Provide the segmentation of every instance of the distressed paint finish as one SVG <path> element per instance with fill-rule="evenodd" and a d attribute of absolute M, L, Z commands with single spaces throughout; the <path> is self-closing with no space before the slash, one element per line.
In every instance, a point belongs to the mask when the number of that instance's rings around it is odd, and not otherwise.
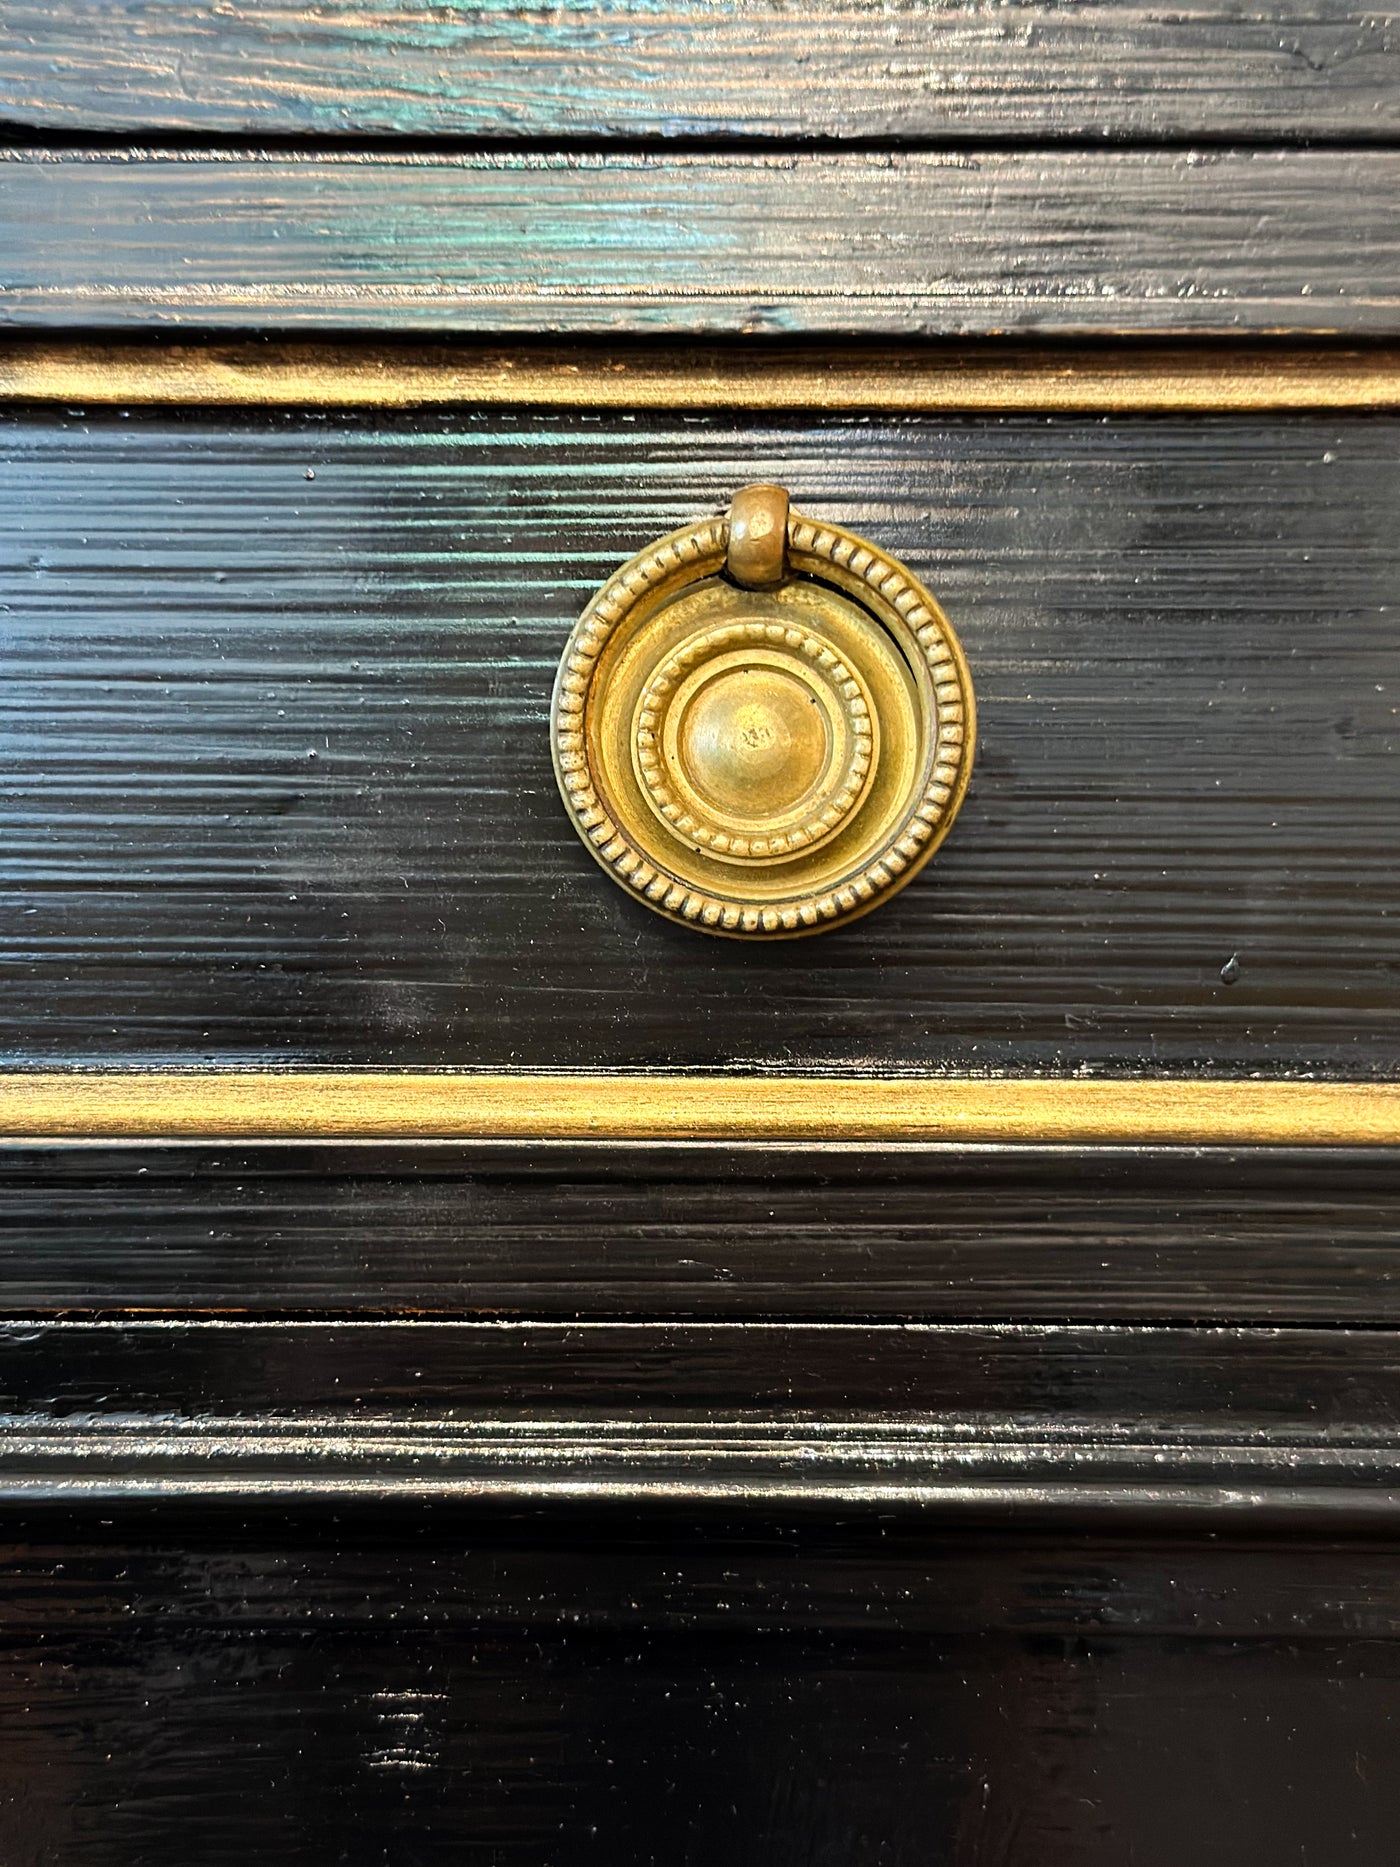
<path fill-rule="evenodd" d="M 826 1146 L 821 1149 L 718 1145 L 558 1144 L 10 1145 L 0 1149 L 0 1301 L 12 1315 L 54 1310 L 466 1315 L 531 1317 L 856 1318 L 874 1317 L 1147 1318 L 1400 1324 L 1400 1159 L 1394 1150 L 1077 1149 Z M 219 1352 L 225 1337 L 193 1336 Z"/>
<path fill-rule="evenodd" d="M 978 0 L 918 0 L 894 8 L 859 0 L 616 0 L 532 10 L 494 0 L 443 7 L 416 0 L 298 5 L 282 0 L 227 0 L 217 7 L 177 0 L 12 0 L 0 62 L 4 122 L 49 130 L 89 130 L 493 138 L 748 136 L 771 138 L 989 136 L 999 141 L 1094 135 L 1380 140 L 1400 127 L 1400 42 L 1388 15 L 1324 0 L 1242 6 L 1214 0 L 1171 10 L 1125 3 L 988 5 Z"/>
<path fill-rule="evenodd" d="M 1386 1862 L 1397 1810 L 1389 1741 L 1400 1679 L 1394 1580 L 1396 1339 L 1380 1331 L 434 1328 L 30 1323 L 7 1344 L 7 1390 L 26 1411 L 3 1426 L 10 1545 L 0 1569 L 0 1799 L 34 1858 L 215 1862 L 295 1850 L 311 1859 L 417 1859 L 784 1864 L 989 1859 L 1021 1866 L 1179 1860 L 1272 1867 L 1298 1842 L 1320 1858 Z"/>
<path fill-rule="evenodd" d="M 716 417 L 306 414 L 16 414 L 7 431 L 3 508 L 7 629 L 3 1054 L 8 1064 L 330 1067 L 917 1069 L 1389 1078 L 1396 1064 L 1399 777 L 1392 607 L 1400 577 L 1400 450 L 1394 418 L 726 422 Z M 983 753 L 964 814 L 935 868 L 879 914 L 790 954 L 734 948 L 667 925 L 605 883 L 568 827 L 549 766 L 545 711 L 559 646 L 592 587 L 641 544 L 758 479 L 782 481 L 806 511 L 835 518 L 896 551 L 941 598 L 968 648 L 981 703 Z"/>
<path fill-rule="evenodd" d="M 1 314 L 12 326 L 233 326 L 264 331 L 438 329 L 509 332 L 1043 334 L 1317 332 L 1380 336 L 1400 329 L 1400 153 L 1253 150 L 924 153 L 330 155 L 12 150 L 0 162 Z"/>
<path fill-rule="evenodd" d="M 1155 1422 L 1150 1431 L 1100 1416 L 1032 1422 L 1022 1391 L 1014 1411 L 935 1418 L 764 1416 L 752 1376 L 738 1417 L 672 1418 L 659 1393 L 646 1397 L 644 1419 L 604 1410 L 562 1420 L 551 1411 L 575 1393 L 567 1383 L 535 1396 L 529 1418 L 483 1416 L 481 1394 L 458 1383 L 453 1420 L 354 1414 L 217 1414 L 192 1420 L 164 1415 L 0 1418 L 0 1502 L 10 1511 L 38 1505 L 87 1508 L 235 1505 L 275 1508 L 448 1504 L 488 1513 L 588 1506 L 743 1513 L 912 1514 L 953 1529 L 989 1522 L 1029 1532 L 1067 1522 L 1100 1535 L 1145 1514 L 1180 1532 L 1400 1535 L 1400 1461 L 1391 1430 L 1297 1428 L 1296 1418 L 1242 1424 Z M 234 1326 L 225 1352 L 258 1352 L 261 1345 Z M 636 1338 L 629 1336 L 611 1350 L 630 1369 Z M 749 1346 L 771 1346 L 766 1330 L 750 1325 Z M 863 1347 L 875 1359 L 886 1346 L 872 1330 Z M 1273 1373 L 1298 1379 L 1297 1355 Z M 575 1330 L 569 1364 L 587 1360 Z"/>

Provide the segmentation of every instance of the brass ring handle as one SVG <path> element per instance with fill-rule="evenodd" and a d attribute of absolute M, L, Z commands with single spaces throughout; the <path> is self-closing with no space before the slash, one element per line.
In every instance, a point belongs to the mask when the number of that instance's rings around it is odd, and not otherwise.
<path fill-rule="evenodd" d="M 792 512 L 783 488 L 757 484 L 737 493 L 727 515 L 697 521 L 658 541 L 629 562 L 594 596 L 573 630 L 561 660 L 550 713 L 554 763 L 564 801 L 581 838 L 608 873 L 660 913 L 703 930 L 739 938 L 798 937 L 864 914 L 911 880 L 951 828 L 970 775 L 975 726 L 972 686 L 957 639 L 935 600 L 903 565 L 851 533 Z"/>

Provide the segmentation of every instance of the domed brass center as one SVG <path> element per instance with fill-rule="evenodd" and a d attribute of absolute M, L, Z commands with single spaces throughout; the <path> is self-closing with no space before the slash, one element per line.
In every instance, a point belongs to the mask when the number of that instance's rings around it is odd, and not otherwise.
<path fill-rule="evenodd" d="M 869 783 L 875 755 L 873 714 L 863 682 L 828 642 L 807 628 L 754 620 L 727 623 L 687 637 L 650 675 L 638 701 L 633 727 L 634 766 L 652 808 L 676 837 L 727 862 L 779 859 L 812 848 L 828 839 L 862 800 Z"/>
<path fill-rule="evenodd" d="M 717 812 L 758 821 L 790 812 L 812 793 L 828 768 L 834 738 L 814 690 L 786 672 L 768 666 L 725 670 L 704 682 L 685 710 L 676 735 L 676 753 L 693 787 Z"/>

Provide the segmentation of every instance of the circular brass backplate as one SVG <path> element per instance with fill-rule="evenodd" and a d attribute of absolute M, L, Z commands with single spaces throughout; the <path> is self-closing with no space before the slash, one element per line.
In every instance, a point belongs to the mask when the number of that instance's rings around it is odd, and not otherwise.
<path fill-rule="evenodd" d="M 608 872 L 660 913 L 703 930 L 739 938 L 797 937 L 863 914 L 911 880 L 947 834 L 967 786 L 974 743 L 974 696 L 961 648 L 935 600 L 901 564 L 848 532 L 789 512 L 781 488 L 752 488 L 737 496 L 730 515 L 696 521 L 647 548 L 598 591 L 572 632 L 560 664 L 551 713 L 554 760 L 562 795 L 581 838 Z"/>

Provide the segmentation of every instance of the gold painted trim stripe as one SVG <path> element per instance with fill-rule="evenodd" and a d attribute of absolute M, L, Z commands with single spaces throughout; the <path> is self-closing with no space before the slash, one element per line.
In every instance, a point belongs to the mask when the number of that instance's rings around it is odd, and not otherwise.
<path fill-rule="evenodd" d="M 66 1072 L 0 1075 L 0 1137 L 100 1140 L 269 1139 L 380 1139 L 822 1141 L 1360 1146 L 1400 1144 L 1400 1083 L 1186 1080 L 862 1078 L 433 1073 L 208 1073 Z"/>
<path fill-rule="evenodd" d="M 17 339 L 0 343 L 0 400 L 90 405 L 119 404 L 222 406 L 408 407 L 433 403 L 615 409 L 655 408 L 880 413 L 1225 413 L 1400 408 L 1400 346 L 1357 349 L 1239 346 L 949 347 L 939 344 L 823 351 L 794 347 L 484 347 L 468 343 L 440 344 L 107 342 Z"/>

